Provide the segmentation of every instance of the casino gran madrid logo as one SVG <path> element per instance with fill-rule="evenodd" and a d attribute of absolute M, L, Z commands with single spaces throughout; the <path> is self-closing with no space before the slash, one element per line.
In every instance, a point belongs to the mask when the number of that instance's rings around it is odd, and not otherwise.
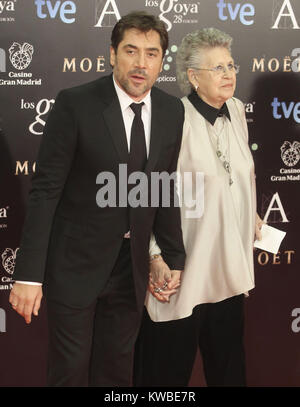
<path fill-rule="evenodd" d="M 22 45 L 16 42 L 14 42 L 12 46 L 9 49 L 9 57 L 12 64 L 15 69 L 19 70 L 23 70 L 27 68 L 30 64 L 31 63 L 34 50 L 33 46 L 26 42 Z"/>
<path fill-rule="evenodd" d="M 291 167 L 295 166 L 299 161 L 300 159 L 300 142 L 296 141 L 292 143 L 288 141 L 285 141 L 281 147 L 281 156 L 282 160 L 286 166 Z"/>
<path fill-rule="evenodd" d="M 14 250 L 10 248 L 6 248 L 3 252 L 1 256 L 2 258 L 2 265 L 4 269 L 8 274 L 12 275 L 14 271 L 16 256 L 16 254 L 19 248 L 18 248 L 15 250 Z"/>
<path fill-rule="evenodd" d="M 145 0 L 145 6 L 151 9 L 152 14 L 158 14 L 159 18 L 165 23 L 168 31 L 170 31 L 173 27 L 173 25 L 184 24 L 198 24 L 199 20 L 198 18 L 200 10 L 200 1 L 174 0 Z"/>
<path fill-rule="evenodd" d="M 286 168 L 280 168 L 279 173 L 275 175 L 271 175 L 271 181 L 277 182 L 300 181 L 300 168 L 293 168 L 299 163 L 300 159 L 300 142 L 296 141 L 292 142 L 288 141 L 284 141 L 280 148 L 281 158 Z"/>
<path fill-rule="evenodd" d="M 8 23 L 15 22 L 15 17 L 14 17 L 16 2 L 17 4 L 17 0 L 13 0 L 9 1 L 5 0 L 0 0 L 0 23 Z"/>
<path fill-rule="evenodd" d="M 14 249 L 10 248 L 5 248 L 2 253 L 1 256 L 2 262 L 2 266 L 4 270 L 7 274 L 1 277 L 1 282 L 4 284 L 0 284 L 0 290 L 8 290 L 12 288 L 12 281 L 13 283 L 12 274 L 13 276 L 16 260 L 16 255 L 19 248 Z"/>
<path fill-rule="evenodd" d="M 26 41 L 22 44 L 18 42 L 13 42 L 13 44 L 9 47 L 7 51 L 4 49 L 0 49 L 0 73 L 5 73 L 5 79 L 1 74 L 0 79 L 0 86 L 39 86 L 43 83 L 41 78 L 36 79 L 31 72 L 22 72 L 28 69 L 33 59 L 34 51 L 34 47 Z M 8 62 L 8 57 L 12 67 L 16 70 L 7 72 L 9 63 Z"/>

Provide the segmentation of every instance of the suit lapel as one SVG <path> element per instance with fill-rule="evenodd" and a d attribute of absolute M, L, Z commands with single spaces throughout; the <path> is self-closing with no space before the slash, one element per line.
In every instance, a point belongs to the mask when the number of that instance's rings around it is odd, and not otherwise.
<path fill-rule="evenodd" d="M 126 163 L 128 160 L 128 147 L 126 133 L 122 114 L 121 109 L 117 95 L 114 87 L 113 82 L 112 76 L 107 78 L 107 82 L 105 87 L 102 91 L 102 95 L 101 95 L 107 106 L 103 111 L 103 116 L 106 124 L 109 130 L 111 136 L 119 157 L 121 163 Z"/>
<path fill-rule="evenodd" d="M 151 125 L 150 144 L 149 155 L 145 170 L 146 175 L 150 175 L 150 173 L 154 168 L 158 159 L 160 151 L 161 145 L 161 141 L 163 124 L 163 120 L 159 98 L 156 93 L 156 89 L 154 87 L 151 92 L 151 105 L 152 109 L 151 118 Z"/>
<path fill-rule="evenodd" d="M 124 126 L 122 114 L 117 96 L 108 107 L 103 112 L 104 119 L 106 123 L 118 154 L 121 162 L 124 163 L 128 161 L 128 145 L 127 141 L 125 128 Z"/>

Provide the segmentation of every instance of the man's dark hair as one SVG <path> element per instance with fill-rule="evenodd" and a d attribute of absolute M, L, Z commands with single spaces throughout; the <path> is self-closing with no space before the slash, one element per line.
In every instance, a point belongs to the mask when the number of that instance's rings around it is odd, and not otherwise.
<path fill-rule="evenodd" d="M 166 51 L 168 47 L 168 34 L 164 23 L 157 17 L 153 15 L 147 13 L 143 11 L 134 11 L 122 17 L 117 23 L 114 27 L 112 32 L 111 39 L 111 44 L 115 52 L 117 52 L 118 45 L 122 40 L 124 36 L 125 31 L 133 28 L 145 33 L 151 30 L 155 31 L 159 34 L 160 38 L 160 42 L 164 56 Z"/>

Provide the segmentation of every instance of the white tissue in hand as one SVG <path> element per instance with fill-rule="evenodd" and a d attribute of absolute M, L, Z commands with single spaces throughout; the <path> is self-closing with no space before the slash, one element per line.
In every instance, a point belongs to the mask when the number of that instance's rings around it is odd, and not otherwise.
<path fill-rule="evenodd" d="M 286 232 L 284 232 L 268 225 L 264 224 L 263 224 L 261 229 L 262 239 L 260 240 L 255 240 L 254 245 L 254 247 L 276 254 L 277 254 L 281 243 L 286 234 Z"/>

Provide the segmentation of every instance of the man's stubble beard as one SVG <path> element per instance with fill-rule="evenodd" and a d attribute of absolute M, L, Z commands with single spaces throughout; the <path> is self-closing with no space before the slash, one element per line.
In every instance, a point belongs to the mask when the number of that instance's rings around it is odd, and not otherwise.
<path fill-rule="evenodd" d="M 150 88 L 147 83 L 141 88 L 136 88 L 132 85 L 130 84 L 129 80 L 124 79 L 124 80 L 119 81 L 119 82 L 121 86 L 129 96 L 139 97 L 146 93 Z"/>
<path fill-rule="evenodd" d="M 118 64 L 116 60 L 116 62 L 113 71 L 115 78 L 123 90 L 130 96 L 132 96 L 136 98 L 143 95 L 148 91 L 151 89 L 154 84 L 150 84 L 147 82 L 148 76 L 144 70 L 142 69 L 134 69 L 128 72 L 128 75 L 135 75 L 133 74 L 141 75 L 145 77 L 146 83 L 141 87 L 135 88 L 126 77 L 121 77 L 123 76 L 119 75 Z"/>

